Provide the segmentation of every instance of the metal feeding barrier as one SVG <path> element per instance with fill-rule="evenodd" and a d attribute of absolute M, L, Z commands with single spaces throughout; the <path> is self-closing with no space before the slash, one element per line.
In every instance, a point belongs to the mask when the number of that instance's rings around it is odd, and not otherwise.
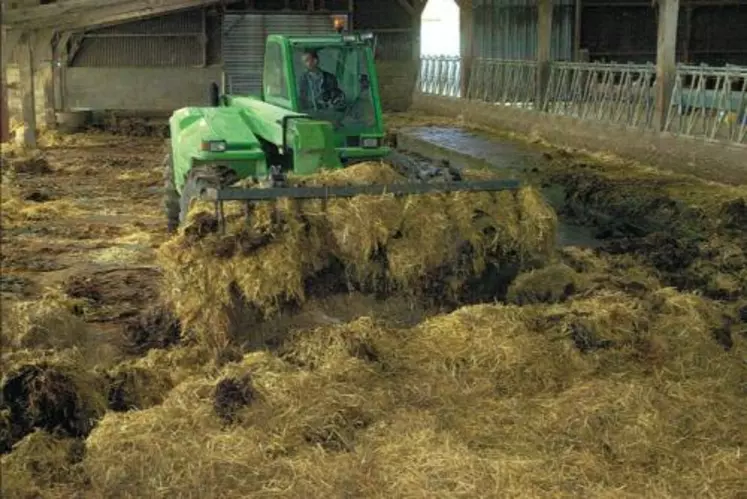
<path fill-rule="evenodd" d="M 457 56 L 426 56 L 421 58 L 417 84 L 416 88 L 422 93 L 425 94 L 449 97 L 461 97 L 461 58 Z"/>
<path fill-rule="evenodd" d="M 535 61 L 519 60 L 476 59 L 471 69 L 468 92 L 468 98 L 502 106 L 519 107 L 529 109 L 535 108 L 537 81 L 536 75 L 537 65 Z"/>
<path fill-rule="evenodd" d="M 473 60 L 465 97 L 460 95 L 461 62 L 459 57 L 422 57 L 417 89 L 423 94 L 464 98 L 500 106 L 528 109 L 553 114 L 653 131 L 656 100 L 656 68 L 654 64 L 581 63 L 577 62 L 551 62 L 547 88 L 539 104 L 537 95 L 538 67 L 535 61 L 480 58 Z M 721 67 L 678 65 L 676 75 L 676 80 L 663 131 L 673 134 L 740 144 L 747 144 L 747 67 L 728 65 Z"/>
<path fill-rule="evenodd" d="M 747 67 L 732 66 L 728 65 L 722 68 L 716 68 L 704 66 L 678 66 L 675 84 L 664 130 L 670 133 L 713 140 L 729 141 L 741 144 L 747 143 Z"/>
<path fill-rule="evenodd" d="M 656 71 L 655 65 L 623 64 L 571 63 L 552 63 L 548 86 L 542 110 L 549 113 L 640 128 L 651 128 L 653 119 L 655 102 L 654 84 Z"/>

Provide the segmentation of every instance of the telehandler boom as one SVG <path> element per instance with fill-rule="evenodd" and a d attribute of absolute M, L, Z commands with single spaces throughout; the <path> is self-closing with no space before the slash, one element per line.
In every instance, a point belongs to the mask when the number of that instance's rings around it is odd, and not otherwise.
<path fill-rule="evenodd" d="M 223 201 L 240 200 L 248 202 L 286 197 L 297 198 L 327 198 L 382 194 L 411 195 L 447 191 L 494 191 L 519 188 L 519 182 L 508 180 L 473 182 L 462 181 L 458 171 L 448 166 L 426 166 L 386 147 L 378 78 L 374 61 L 374 40 L 372 35 L 335 33 L 321 36 L 294 36 L 270 35 L 266 41 L 261 95 L 255 96 L 223 95 L 215 82 L 211 87 L 209 107 L 185 107 L 174 112 L 170 119 L 170 150 L 165 158 L 166 210 L 169 230 L 174 231 L 185 221 L 192 202 L 199 198 L 215 201 L 220 219 Z M 358 162 L 384 160 L 392 164 L 413 182 L 399 184 L 338 187 L 291 187 L 286 184 L 287 175 L 311 175 L 323 169 L 339 169 Z M 231 188 L 232 184 L 245 179 L 255 180 L 257 188 Z"/>

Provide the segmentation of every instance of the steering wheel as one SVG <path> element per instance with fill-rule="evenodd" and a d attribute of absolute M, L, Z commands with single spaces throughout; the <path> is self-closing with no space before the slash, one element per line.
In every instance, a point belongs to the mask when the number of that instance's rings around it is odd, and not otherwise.
<path fill-rule="evenodd" d="M 330 102 L 331 105 L 336 111 L 341 112 L 346 109 L 345 94 L 338 88 L 334 88 L 336 89 L 326 90 L 322 95 L 322 99 L 326 102 Z"/>

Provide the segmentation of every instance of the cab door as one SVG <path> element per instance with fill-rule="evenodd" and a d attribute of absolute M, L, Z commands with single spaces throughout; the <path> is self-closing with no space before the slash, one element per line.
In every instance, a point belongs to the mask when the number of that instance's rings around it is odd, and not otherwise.
<path fill-rule="evenodd" d="M 266 45 L 264 61 L 262 95 L 265 102 L 290 110 L 293 110 L 293 103 L 292 80 L 288 72 L 288 59 L 286 56 L 286 48 L 284 44 L 277 40 L 269 39 Z"/>

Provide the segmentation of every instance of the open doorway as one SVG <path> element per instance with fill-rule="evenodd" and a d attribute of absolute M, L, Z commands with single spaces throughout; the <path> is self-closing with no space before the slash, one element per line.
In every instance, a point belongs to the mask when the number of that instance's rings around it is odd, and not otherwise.
<path fill-rule="evenodd" d="M 460 10 L 455 0 L 428 0 L 421 17 L 421 56 L 460 56 L 460 26 L 459 22 Z"/>

